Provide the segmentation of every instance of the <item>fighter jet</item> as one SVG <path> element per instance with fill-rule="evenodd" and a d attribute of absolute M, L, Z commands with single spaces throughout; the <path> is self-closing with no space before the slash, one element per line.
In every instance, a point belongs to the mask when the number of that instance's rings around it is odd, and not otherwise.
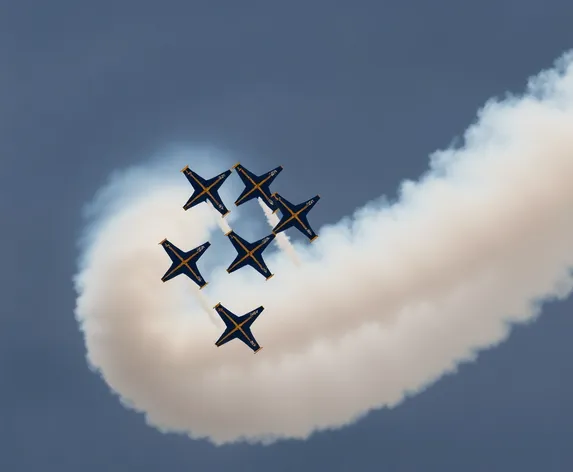
<path fill-rule="evenodd" d="M 205 180 L 186 166 L 180 171 L 183 172 L 190 184 L 193 186 L 194 192 L 187 202 L 183 207 L 186 210 L 202 202 L 209 201 L 218 212 L 224 217 L 229 213 L 229 211 L 218 194 L 218 190 L 231 173 L 232 171 L 228 170 L 211 179 Z"/>
<path fill-rule="evenodd" d="M 234 167 L 244 184 L 245 188 L 239 197 L 235 202 L 235 205 L 238 206 L 254 198 L 258 197 L 262 199 L 268 207 L 276 212 L 276 205 L 271 196 L 270 185 L 283 169 L 283 167 L 279 166 L 260 176 L 256 175 L 248 170 L 238 162 Z"/>
<path fill-rule="evenodd" d="M 253 323 L 263 311 L 265 307 L 261 306 L 246 314 L 241 316 L 235 315 L 219 303 L 214 308 L 226 325 L 226 329 L 219 339 L 215 343 L 217 347 L 237 338 L 243 342 L 256 353 L 262 348 L 257 342 L 251 332 L 250 328 Z"/>
<path fill-rule="evenodd" d="M 202 277 L 197 267 L 197 260 L 203 255 L 205 250 L 208 249 L 211 243 L 207 242 L 202 245 L 197 247 L 191 251 L 185 252 L 178 248 L 165 238 L 164 240 L 158 244 L 162 245 L 172 261 L 172 265 L 162 278 L 161 280 L 165 282 L 181 274 L 185 274 L 200 287 L 200 290 L 208 284 Z"/>
<path fill-rule="evenodd" d="M 272 231 L 275 235 L 289 228 L 293 227 L 297 229 L 309 238 L 310 242 L 314 241 L 318 237 L 309 225 L 307 218 L 308 213 L 319 200 L 320 196 L 318 195 L 296 206 L 275 192 L 272 196 L 281 212 L 282 218 Z"/>
<path fill-rule="evenodd" d="M 270 279 L 274 274 L 271 274 L 262 257 L 262 253 L 275 237 L 276 235 L 272 234 L 253 243 L 248 242 L 239 236 L 234 231 L 230 231 L 226 235 L 232 243 L 238 254 L 234 261 L 227 270 L 229 274 L 247 265 L 249 265 L 266 278 L 266 280 Z"/>

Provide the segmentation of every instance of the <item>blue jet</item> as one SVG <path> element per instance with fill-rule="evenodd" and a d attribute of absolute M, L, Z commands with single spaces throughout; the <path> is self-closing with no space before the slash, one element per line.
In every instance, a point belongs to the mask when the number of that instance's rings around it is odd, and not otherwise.
<path fill-rule="evenodd" d="M 183 172 L 190 184 L 193 186 L 194 192 L 187 202 L 183 207 L 186 210 L 195 206 L 203 202 L 209 201 L 218 212 L 224 217 L 229 213 L 229 210 L 227 209 L 218 193 L 219 189 L 232 172 L 230 169 L 213 178 L 205 180 L 186 166 L 180 171 Z"/>
<path fill-rule="evenodd" d="M 302 233 L 309 238 L 310 242 L 314 241 L 318 236 L 312 229 L 309 224 L 307 218 L 308 213 L 319 200 L 321 196 L 317 195 L 303 203 L 296 205 L 293 204 L 275 192 L 272 196 L 281 212 L 282 218 L 272 231 L 275 235 L 292 227 L 296 228 Z"/>
<path fill-rule="evenodd" d="M 232 167 L 234 168 L 237 172 L 245 186 L 245 188 L 239 197 L 235 202 L 235 205 L 238 206 L 249 201 L 254 198 L 258 197 L 262 199 L 269 208 L 276 212 L 277 208 L 275 203 L 271 196 L 270 185 L 283 169 L 283 167 L 279 166 L 260 176 L 254 174 L 239 163 Z"/>
<path fill-rule="evenodd" d="M 200 290 L 208 284 L 201 275 L 197 267 L 197 261 L 211 245 L 210 241 L 205 243 L 188 252 L 182 251 L 165 238 L 160 244 L 164 249 L 172 260 L 172 264 L 161 280 L 165 282 L 181 274 L 185 274 L 198 285 Z"/>
<path fill-rule="evenodd" d="M 274 276 L 269 270 L 262 257 L 262 253 L 275 238 L 274 233 L 253 243 L 248 242 L 236 234 L 233 230 L 226 234 L 226 235 L 232 243 L 238 254 L 234 261 L 227 270 L 229 274 L 247 265 L 249 265 L 266 278 L 267 280 Z"/>
<path fill-rule="evenodd" d="M 234 339 L 238 339 L 242 341 L 256 353 L 262 348 L 255 339 L 251 332 L 250 328 L 254 322 L 265 308 L 262 305 L 247 314 L 240 316 L 235 315 L 219 303 L 214 308 L 226 325 L 226 329 L 215 344 L 219 347 L 228 342 Z"/>

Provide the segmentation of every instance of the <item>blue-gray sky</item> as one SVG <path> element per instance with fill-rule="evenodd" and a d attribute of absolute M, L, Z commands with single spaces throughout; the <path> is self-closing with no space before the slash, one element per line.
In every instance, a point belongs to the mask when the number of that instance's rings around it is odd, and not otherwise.
<path fill-rule="evenodd" d="M 341 431 L 321 433 L 304 442 L 288 441 L 268 447 L 239 445 L 219 447 L 173 435 L 164 435 L 146 425 L 141 415 L 123 408 L 101 379 L 87 369 L 83 340 L 73 316 L 75 298 L 71 278 L 75 270 L 82 208 L 113 170 L 144 161 L 174 141 L 214 145 L 261 172 L 278 164 L 286 165 L 280 183 L 296 201 L 320 192 L 322 200 L 312 219 L 316 226 L 337 221 L 367 201 L 383 194 L 394 197 L 400 180 L 419 176 L 427 167 L 427 154 L 447 145 L 473 121 L 476 111 L 489 97 L 523 89 L 527 77 L 548 66 L 573 43 L 570 2 L 486 1 L 471 3 L 408 1 L 376 2 L 293 1 L 277 7 L 268 2 L 162 2 L 99 2 L 89 6 L 70 1 L 5 3 L 0 14 L 0 140 L 3 231 L 2 260 L 2 315 L 0 319 L 0 468 L 13 471 L 54 470 L 209 470 L 363 470 L 565 471 L 573 466 L 570 442 L 573 435 L 572 380 L 568 359 L 572 358 L 570 301 L 547 306 L 538 322 L 516 329 L 508 341 L 393 410 L 382 410 Z"/>

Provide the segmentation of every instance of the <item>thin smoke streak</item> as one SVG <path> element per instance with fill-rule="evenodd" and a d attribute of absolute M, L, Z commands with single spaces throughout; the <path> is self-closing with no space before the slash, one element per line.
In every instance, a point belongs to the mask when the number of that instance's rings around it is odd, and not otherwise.
<path fill-rule="evenodd" d="M 301 262 L 298 256 L 294 247 L 285 233 L 281 232 L 276 235 L 276 242 L 279 247 L 286 253 L 295 265 L 300 266 Z M 279 218 L 272 211 L 264 202 L 261 198 L 258 198 L 258 202 L 263 211 L 270 226 L 273 228 L 278 224 Z"/>
<path fill-rule="evenodd" d="M 210 301 L 205 293 L 197 286 L 193 284 L 194 293 L 201 306 L 203 310 L 209 317 L 211 321 L 215 327 L 220 328 L 223 326 L 220 319 L 215 314 L 213 308 L 214 304 Z"/>

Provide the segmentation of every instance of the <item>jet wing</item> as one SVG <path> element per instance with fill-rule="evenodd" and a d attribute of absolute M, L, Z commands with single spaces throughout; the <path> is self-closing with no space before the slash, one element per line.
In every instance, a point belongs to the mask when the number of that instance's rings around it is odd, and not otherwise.
<path fill-rule="evenodd" d="M 196 173 L 191 170 L 187 165 L 180 171 L 184 174 L 188 181 L 196 191 L 200 192 L 207 187 L 207 181 L 200 176 Z"/>
<path fill-rule="evenodd" d="M 225 324 L 228 329 L 235 328 L 238 323 L 238 317 L 231 312 L 222 305 L 219 302 L 214 308 L 218 314 Z"/>
<path fill-rule="evenodd" d="M 260 306 L 248 313 L 238 318 L 239 323 L 244 323 L 244 324 L 248 329 L 258 317 L 264 310 L 264 306 Z"/>
<path fill-rule="evenodd" d="M 268 267 L 262 257 L 256 258 L 244 255 L 240 255 L 235 258 L 232 264 L 228 267 L 227 272 L 232 273 L 248 265 L 253 268 L 267 279 L 267 280 L 274 276 L 273 275 L 268 268 Z"/>
<path fill-rule="evenodd" d="M 164 249 L 170 258 L 174 263 L 178 263 L 186 259 L 187 253 L 181 250 L 177 247 L 172 244 L 169 240 L 165 239 L 159 243 Z"/>
<path fill-rule="evenodd" d="M 238 235 L 233 231 L 232 231 L 226 235 L 230 241 L 235 249 L 240 255 L 247 254 L 249 250 L 250 243 L 245 240 Z"/>
<path fill-rule="evenodd" d="M 161 280 L 164 282 L 168 281 L 179 275 L 184 274 L 188 276 L 192 280 L 201 288 L 205 287 L 208 283 L 204 280 L 199 271 L 196 264 L 190 263 L 181 263 L 178 265 L 174 264 L 164 275 Z"/>
<path fill-rule="evenodd" d="M 239 339 L 254 351 L 254 354 L 261 349 L 261 347 L 256 340 L 249 329 L 237 330 L 237 338 Z"/>
<path fill-rule="evenodd" d="M 305 215 L 300 215 L 291 220 L 292 226 L 298 230 L 308 238 L 311 242 L 315 240 L 318 236 L 310 226 L 307 219 Z"/>
<path fill-rule="evenodd" d="M 295 207 L 289 202 L 282 197 L 282 196 L 275 192 L 276 193 L 272 194 L 272 198 L 278 208 L 283 216 L 286 215 L 290 215 L 295 212 Z"/>
<path fill-rule="evenodd" d="M 239 163 L 238 163 L 233 166 L 242 181 L 244 185 L 250 188 L 255 186 L 257 179 L 258 181 L 258 176 L 254 174 L 248 170 Z"/>

